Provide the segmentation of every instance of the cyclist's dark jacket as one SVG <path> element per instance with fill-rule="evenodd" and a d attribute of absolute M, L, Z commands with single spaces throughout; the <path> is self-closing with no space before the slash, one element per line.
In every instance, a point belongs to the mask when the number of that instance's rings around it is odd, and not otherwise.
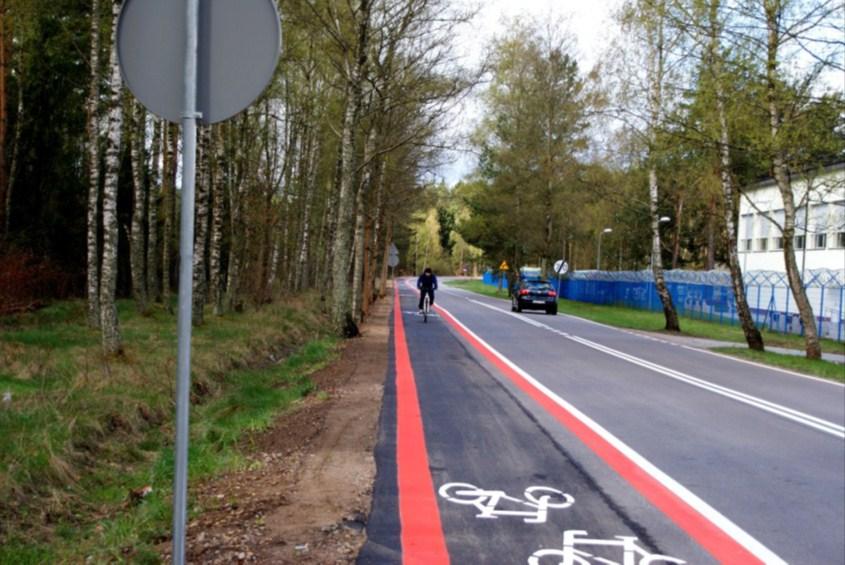
<path fill-rule="evenodd" d="M 438 288 L 437 277 L 432 273 L 431 275 L 424 274 L 419 277 L 417 283 L 417 288 L 421 290 L 434 290 Z"/>

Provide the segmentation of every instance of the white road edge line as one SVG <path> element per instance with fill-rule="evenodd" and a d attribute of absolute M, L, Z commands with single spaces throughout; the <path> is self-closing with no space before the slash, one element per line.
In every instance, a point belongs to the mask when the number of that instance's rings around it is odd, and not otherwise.
<path fill-rule="evenodd" d="M 766 400 L 715 384 L 614 349 L 586 339 L 570 334 L 547 325 L 479 301 L 470 299 L 469 301 L 492 310 L 515 318 L 535 327 L 541 328 L 585 346 L 650 370 L 671 378 L 734 400 L 796 422 L 845 440 L 845 427 L 837 424 Z"/>
<path fill-rule="evenodd" d="M 839 387 L 845 387 L 845 383 L 841 383 L 827 379 L 804 374 L 783 368 L 771 365 L 767 365 L 709 350 L 705 348 L 676 343 L 668 340 L 643 334 L 639 331 L 614 326 L 574 315 L 560 312 L 556 315 L 572 319 L 582 322 L 598 326 L 618 332 L 635 336 L 641 339 L 645 339 L 671 345 L 677 346 L 711 355 L 718 356 L 728 360 L 756 366 L 765 369 L 775 371 L 797 377 Z M 468 291 L 463 289 L 454 289 L 464 293 L 469 293 L 478 296 L 479 294 L 472 291 Z M 494 300 L 501 301 L 506 299 L 490 297 Z M 741 346 L 741 342 L 737 342 L 737 346 Z M 466 298 L 470 301 L 474 301 L 474 299 Z"/>
<path fill-rule="evenodd" d="M 699 352 L 750 365 L 765 369 L 770 369 L 798 377 L 843 388 L 845 388 L 845 383 L 836 382 L 831 380 L 804 374 L 782 368 L 764 364 L 753 361 L 698 347 L 682 344 L 681 347 L 690 350 Z"/>
<path fill-rule="evenodd" d="M 756 556 L 765 564 L 784 564 L 787 563 L 768 548 L 703 500 L 661 470 L 611 433 L 523 370 L 468 328 L 446 309 L 438 306 L 470 335 L 543 394 L 579 420 L 645 472 Z"/>

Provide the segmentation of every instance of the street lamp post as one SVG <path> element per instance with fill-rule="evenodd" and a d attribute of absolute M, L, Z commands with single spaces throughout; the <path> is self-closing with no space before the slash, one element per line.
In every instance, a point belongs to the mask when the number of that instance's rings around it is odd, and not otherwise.
<path fill-rule="evenodd" d="M 602 236 L 606 233 L 610 233 L 614 230 L 608 227 L 603 229 L 599 234 L 597 248 L 597 256 L 596 263 L 597 265 L 596 270 L 601 270 L 600 266 L 601 256 L 601 246 Z"/>

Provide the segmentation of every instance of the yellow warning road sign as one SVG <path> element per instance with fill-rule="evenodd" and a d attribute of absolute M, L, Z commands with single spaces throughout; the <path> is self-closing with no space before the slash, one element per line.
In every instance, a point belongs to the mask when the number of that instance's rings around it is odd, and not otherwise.
<path fill-rule="evenodd" d="M 509 267 L 506 261 L 502 261 L 502 262 L 499 267 L 499 270 L 505 271 L 509 270 Z"/>

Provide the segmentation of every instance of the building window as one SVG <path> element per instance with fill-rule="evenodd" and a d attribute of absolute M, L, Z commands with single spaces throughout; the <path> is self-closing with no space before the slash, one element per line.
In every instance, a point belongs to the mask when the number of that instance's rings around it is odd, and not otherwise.
<path fill-rule="evenodd" d="M 827 233 L 821 233 L 814 236 L 815 242 L 815 249 L 825 249 L 827 246 Z"/>
<path fill-rule="evenodd" d="M 749 239 L 743 239 L 742 242 L 742 251 L 751 251 L 752 247 L 752 239 L 748 238 Z"/>
<path fill-rule="evenodd" d="M 759 238 L 757 241 L 757 250 L 760 251 L 767 251 L 768 247 L 768 238 Z"/>
<path fill-rule="evenodd" d="M 804 234 L 799 236 L 794 236 L 794 248 L 797 249 L 804 249 L 805 243 L 805 238 Z"/>
<path fill-rule="evenodd" d="M 773 240 L 773 249 L 776 250 L 782 250 L 784 247 L 784 242 L 783 237 L 774 237 Z"/>
<path fill-rule="evenodd" d="M 845 232 L 838 232 L 836 235 L 836 246 L 840 248 L 845 248 Z"/>

